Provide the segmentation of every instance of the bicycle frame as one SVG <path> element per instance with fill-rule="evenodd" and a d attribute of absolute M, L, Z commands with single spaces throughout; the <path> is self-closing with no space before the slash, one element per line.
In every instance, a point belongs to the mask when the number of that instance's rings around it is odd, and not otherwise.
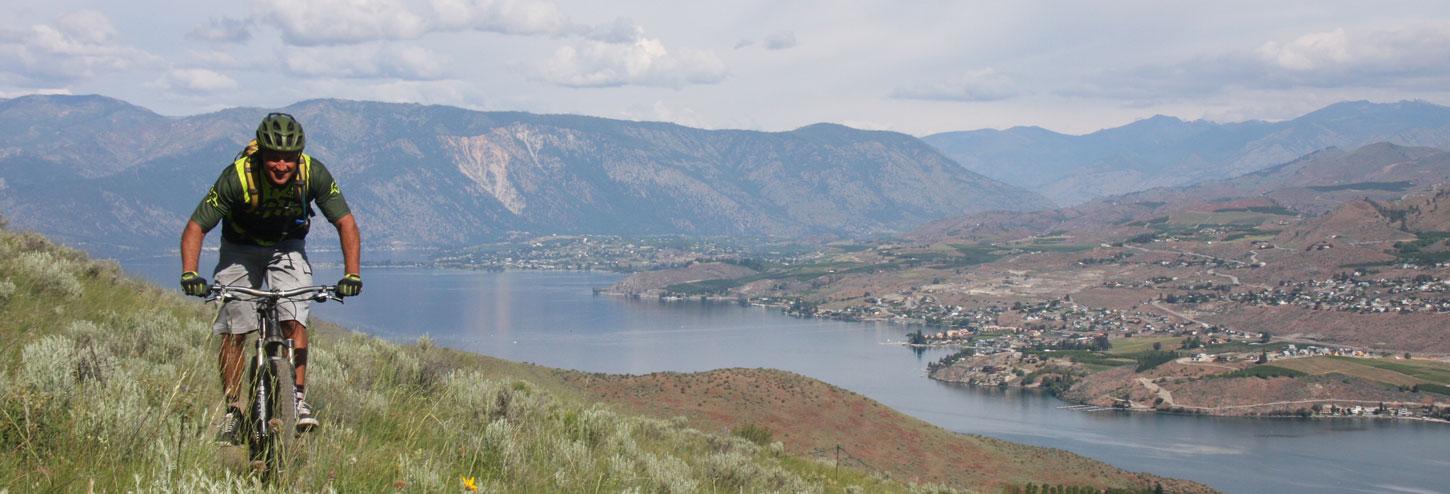
<path fill-rule="evenodd" d="M 335 286 L 312 286 L 289 290 L 259 290 L 246 287 L 233 287 L 214 285 L 209 300 L 254 302 L 259 328 L 249 372 L 251 386 L 252 404 L 247 422 L 249 452 L 255 466 L 270 476 L 272 467 L 278 463 L 277 438 L 286 433 L 284 424 L 297 421 L 295 406 L 287 406 L 292 398 L 286 390 L 293 389 L 294 370 L 291 359 L 293 342 L 282 334 L 277 312 L 278 303 L 286 302 L 342 300 L 335 293 Z M 279 414 L 276 407 L 280 403 L 284 406 Z"/>

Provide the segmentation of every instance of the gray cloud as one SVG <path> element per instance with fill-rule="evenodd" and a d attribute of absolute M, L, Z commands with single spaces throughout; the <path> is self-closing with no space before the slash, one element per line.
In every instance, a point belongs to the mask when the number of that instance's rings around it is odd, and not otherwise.
<path fill-rule="evenodd" d="M 249 19 L 236 19 L 224 17 L 217 18 L 210 18 L 207 24 L 197 26 L 186 34 L 186 39 L 222 44 L 236 43 L 241 44 L 250 41 L 253 22 Z"/>
<path fill-rule="evenodd" d="M 765 48 L 771 50 L 781 50 L 795 47 L 798 43 L 795 34 L 789 31 L 783 31 L 770 34 L 765 38 L 764 43 Z"/>
<path fill-rule="evenodd" d="M 990 68 L 986 68 L 957 76 L 943 81 L 935 81 L 897 89 L 890 93 L 891 98 L 902 99 L 973 102 L 1002 100 L 1016 96 L 1018 93 L 1012 80 Z"/>

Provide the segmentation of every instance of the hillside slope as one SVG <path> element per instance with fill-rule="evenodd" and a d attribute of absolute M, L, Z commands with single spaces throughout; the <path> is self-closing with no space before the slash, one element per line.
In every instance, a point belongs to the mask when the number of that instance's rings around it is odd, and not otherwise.
<path fill-rule="evenodd" d="M 806 447 L 791 435 L 780 445 L 700 432 L 688 425 L 713 426 L 708 416 L 670 420 L 644 418 L 629 410 L 636 402 L 624 399 L 598 400 L 615 389 L 592 381 L 632 379 L 555 370 L 437 348 L 425 339 L 414 345 L 398 345 L 316 323 L 309 394 L 325 427 L 305 440 L 274 491 L 368 492 L 390 489 L 435 492 L 463 489 L 462 478 L 474 478 L 488 492 L 648 491 L 653 492 L 906 492 L 918 488 L 885 478 L 912 479 L 918 476 L 891 463 L 869 464 L 874 473 L 848 465 L 841 469 L 787 453 Z M 0 491 L 257 490 L 235 451 L 211 444 L 219 404 L 207 307 L 172 292 L 125 278 L 114 263 L 89 261 L 75 250 L 58 248 L 39 235 L 0 231 L 0 331 L 5 342 L 0 358 Z M 1046 473 L 1059 464 L 1094 474 L 1081 478 L 1028 474 L 1008 476 L 942 476 L 942 481 L 967 490 L 990 490 L 1016 482 L 1052 482 L 1145 490 L 1158 483 L 1197 492 L 1201 486 L 1128 473 L 1068 453 L 954 435 L 885 410 L 877 403 L 795 375 L 783 380 L 829 398 L 831 406 L 874 410 L 871 415 L 854 419 L 876 431 L 927 431 L 931 444 L 968 455 L 939 455 L 933 460 L 961 470 L 972 464 L 1007 465 L 1030 462 Z M 732 419 L 785 431 L 748 406 Z M 918 437 L 878 437 L 862 448 L 900 448 Z M 803 437 L 828 437 L 841 431 L 802 423 L 793 428 Z M 769 394 L 742 388 L 745 403 L 762 402 Z M 690 415 L 691 411 L 662 408 L 663 416 Z M 684 382 L 711 378 L 713 374 L 680 376 Z"/>

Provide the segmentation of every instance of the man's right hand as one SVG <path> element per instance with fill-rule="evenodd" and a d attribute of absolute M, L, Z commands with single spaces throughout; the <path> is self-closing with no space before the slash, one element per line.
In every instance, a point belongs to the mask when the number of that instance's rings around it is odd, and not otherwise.
<path fill-rule="evenodd" d="M 182 291 L 188 295 L 199 297 L 207 296 L 208 288 L 206 279 L 198 275 L 198 273 L 189 271 L 182 274 L 180 280 L 180 284 Z"/>

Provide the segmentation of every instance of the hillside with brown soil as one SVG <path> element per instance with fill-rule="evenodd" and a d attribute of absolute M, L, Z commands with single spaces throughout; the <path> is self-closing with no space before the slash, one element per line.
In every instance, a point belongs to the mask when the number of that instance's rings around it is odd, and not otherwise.
<path fill-rule="evenodd" d="M 1168 492 L 1204 492 L 1210 489 L 1194 483 L 1129 472 L 1066 451 L 1022 445 L 975 435 L 957 434 L 912 418 L 863 396 L 806 377 L 782 371 L 762 369 L 726 369 L 694 374 L 662 373 L 632 376 L 568 373 L 563 380 L 599 401 L 618 404 L 632 411 L 662 417 L 685 416 L 700 430 L 731 430 L 750 425 L 765 428 L 793 454 L 834 459 L 836 445 L 842 448 L 842 461 L 899 479 L 941 484 L 982 491 L 992 491 L 1001 486 L 1031 482 L 1039 483 L 1147 488 L 1161 482 Z"/>

